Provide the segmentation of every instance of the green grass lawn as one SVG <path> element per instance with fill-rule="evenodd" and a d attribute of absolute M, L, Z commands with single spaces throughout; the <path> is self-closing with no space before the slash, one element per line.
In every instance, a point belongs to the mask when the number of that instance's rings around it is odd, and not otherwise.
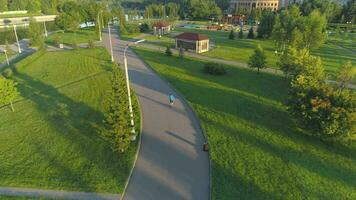
<path fill-rule="evenodd" d="M 281 77 L 267 74 L 258 74 L 254 71 L 226 66 L 229 73 L 225 76 L 213 76 L 203 73 L 203 61 L 188 58 L 168 57 L 160 53 L 140 49 L 136 47 L 136 52 L 163 77 L 184 95 L 200 118 L 203 128 L 207 135 L 210 149 L 212 164 L 212 199 L 226 200 L 237 199 L 279 199 L 283 200 L 314 199 L 356 199 L 356 143 L 336 142 L 325 143 L 301 133 L 288 114 L 284 104 L 288 91 L 288 81 Z"/>
<path fill-rule="evenodd" d="M 77 44 L 86 43 L 90 40 L 94 41 L 99 40 L 95 33 L 95 29 L 93 28 L 86 28 L 82 29 L 77 30 L 79 31 L 73 32 L 59 32 L 49 35 L 49 36 L 46 41 L 47 44 L 54 44 L 55 42 L 55 40 L 57 37 L 60 42 L 61 43 L 69 45 L 73 44 L 73 42 L 76 42 Z"/>
<path fill-rule="evenodd" d="M 328 39 L 332 42 L 338 45 L 356 52 L 356 33 L 344 33 L 338 36 L 330 36 Z"/>
<path fill-rule="evenodd" d="M 167 36 L 163 36 L 160 38 L 156 36 L 152 35 L 150 35 L 143 38 L 146 40 L 145 43 L 151 44 L 163 47 L 171 46 L 169 47 L 175 47 L 175 42 L 174 38 Z"/>
<path fill-rule="evenodd" d="M 12 78 L 18 83 L 17 87 L 21 95 L 14 105 L 17 112 L 12 112 L 9 107 L 0 107 L 0 186 L 23 187 L 46 189 L 78 191 L 121 193 L 133 162 L 137 144 L 133 144 L 127 152 L 123 154 L 114 153 L 111 149 L 111 145 L 103 139 L 100 133 L 103 128 L 104 113 L 108 106 L 106 100 L 111 85 L 110 80 L 112 65 L 108 53 L 102 48 L 67 51 L 38 53 L 34 54 L 17 64 L 16 71 Z M 138 111 L 137 100 L 134 101 L 135 116 L 139 116 Z M 136 124 L 140 124 L 139 117 L 136 117 Z"/>
<path fill-rule="evenodd" d="M 203 54 L 204 55 L 223 59 L 243 62 L 247 62 L 258 44 L 262 46 L 267 56 L 268 67 L 277 67 L 276 64 L 278 58 L 275 54 L 275 45 L 272 40 L 250 39 L 241 39 L 229 40 L 228 38 L 229 32 L 219 31 L 215 31 L 192 29 L 178 28 L 175 30 L 181 32 L 186 31 L 205 34 L 215 43 L 215 48 L 210 51 Z M 321 57 L 325 66 L 326 70 L 331 76 L 331 78 L 334 78 L 337 71 L 340 66 L 347 60 L 349 60 L 356 64 L 356 54 L 328 42 L 319 49 L 312 52 L 313 54 Z"/>
<path fill-rule="evenodd" d="M 0 53 L 0 64 L 6 62 L 6 57 L 4 53 L 3 52 L 2 50 Z M 8 57 L 9 59 L 13 56 L 17 54 L 17 52 L 11 50 L 7 52 Z"/>
<path fill-rule="evenodd" d="M 141 35 L 143 33 L 135 33 L 131 34 L 127 33 L 128 34 L 120 34 L 120 38 L 123 40 L 131 40 Z"/>

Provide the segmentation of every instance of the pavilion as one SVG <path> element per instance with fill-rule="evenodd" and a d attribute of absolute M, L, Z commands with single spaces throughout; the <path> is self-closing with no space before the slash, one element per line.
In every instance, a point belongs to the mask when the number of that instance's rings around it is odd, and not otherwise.
<path fill-rule="evenodd" d="M 205 35 L 194 33 L 190 33 L 186 32 L 176 36 L 176 48 L 179 49 L 181 48 L 188 51 L 188 50 L 192 50 L 197 53 L 203 53 L 209 51 L 209 42 L 210 42 L 209 38 Z"/>

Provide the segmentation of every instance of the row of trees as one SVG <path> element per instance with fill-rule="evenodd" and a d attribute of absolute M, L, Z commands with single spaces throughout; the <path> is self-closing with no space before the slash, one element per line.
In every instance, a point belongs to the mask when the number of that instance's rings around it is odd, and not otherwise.
<path fill-rule="evenodd" d="M 105 115 L 105 124 L 106 128 L 103 130 L 102 134 L 107 141 L 112 144 L 113 150 L 119 152 L 124 152 L 129 148 L 132 138 L 136 134 L 132 132 L 132 128 L 128 116 L 130 116 L 129 110 L 129 106 L 126 97 L 127 97 L 127 93 L 124 74 L 118 67 L 114 67 L 113 69 L 111 81 L 111 90 L 109 95 L 108 102 L 109 106 L 108 111 Z"/>
<path fill-rule="evenodd" d="M 172 2 L 165 5 L 166 4 L 151 4 L 145 7 L 145 18 L 149 19 L 154 18 L 164 18 L 168 17 L 170 19 L 175 20 L 179 18 L 180 12 L 180 5 L 175 3 L 172 3 Z"/>

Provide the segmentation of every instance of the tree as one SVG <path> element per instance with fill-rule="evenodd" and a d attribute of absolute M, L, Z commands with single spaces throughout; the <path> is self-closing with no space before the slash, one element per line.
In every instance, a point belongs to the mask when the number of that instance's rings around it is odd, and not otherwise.
<path fill-rule="evenodd" d="M 105 115 L 105 122 L 106 128 L 102 133 L 105 139 L 111 143 L 113 150 L 122 153 L 126 151 L 129 147 L 131 140 L 132 134 L 130 128 L 130 119 L 128 119 L 129 113 L 128 107 L 129 109 L 128 103 L 123 96 L 127 96 L 125 81 L 123 74 L 118 67 L 114 67 L 113 69 L 111 81 L 111 91 L 108 99 L 109 107 L 108 111 Z"/>
<path fill-rule="evenodd" d="M 243 31 L 242 27 L 241 26 L 239 32 L 238 37 L 241 39 L 243 39 L 243 34 L 244 36 Z"/>
<path fill-rule="evenodd" d="M 268 38 L 271 36 L 273 29 L 273 28 L 275 21 L 275 14 L 270 9 L 266 9 L 262 11 L 262 15 L 261 18 L 260 23 L 257 30 L 258 36 L 260 38 Z"/>
<path fill-rule="evenodd" d="M 334 89 L 323 81 L 325 80 L 319 80 L 315 78 L 313 72 L 305 71 L 306 73 L 302 73 L 296 76 L 292 81 L 292 85 L 288 102 L 288 109 L 291 114 L 296 120 L 299 126 L 310 131 L 311 134 L 322 138 L 326 138 L 338 136 L 350 136 L 351 134 L 355 134 L 356 112 L 356 93 L 350 91 L 346 89 Z"/>
<path fill-rule="evenodd" d="M 213 0 L 189 0 L 187 6 L 188 12 L 191 18 L 196 19 L 205 19 L 212 18 L 219 19 L 221 16 L 222 11 L 221 10 L 216 4 Z"/>
<path fill-rule="evenodd" d="M 165 53 L 167 56 L 172 56 L 173 53 L 172 52 L 170 46 L 167 46 Z"/>
<path fill-rule="evenodd" d="M 166 13 L 168 17 L 172 20 L 174 20 L 178 19 L 179 15 L 180 8 L 179 4 L 173 3 L 172 2 L 168 3 L 165 7 L 166 9 Z"/>
<path fill-rule="evenodd" d="M 235 38 L 235 34 L 233 30 L 231 30 L 229 35 L 229 39 L 234 40 Z"/>
<path fill-rule="evenodd" d="M 26 8 L 29 13 L 37 13 L 41 12 L 41 0 L 32 0 L 27 4 Z"/>
<path fill-rule="evenodd" d="M 318 80 L 325 80 L 325 75 L 324 70 L 322 66 L 321 59 L 318 57 L 311 56 L 309 50 L 307 49 L 298 50 L 292 47 L 289 47 L 280 58 L 279 62 L 277 64 L 280 68 L 286 75 L 286 76 L 292 78 L 290 79 L 294 79 L 300 74 L 313 73 L 314 78 Z"/>
<path fill-rule="evenodd" d="M 8 7 L 7 2 L 8 4 L 7 0 L 0 0 L 0 12 L 3 12 L 8 10 Z"/>
<path fill-rule="evenodd" d="M 259 74 L 260 69 L 265 68 L 266 68 L 267 63 L 266 59 L 266 55 L 265 55 L 264 51 L 260 45 L 258 45 L 254 52 L 254 53 L 250 58 L 248 63 L 249 67 L 253 68 L 257 68 Z"/>
<path fill-rule="evenodd" d="M 254 39 L 255 35 L 254 37 L 254 32 L 253 27 L 251 27 L 248 33 L 247 38 L 250 39 Z"/>
<path fill-rule="evenodd" d="M 355 77 L 356 73 L 356 68 L 352 65 L 351 61 L 348 61 L 343 64 L 343 65 L 339 70 L 337 78 L 337 81 L 339 81 L 342 88 L 346 88 L 345 87 L 346 84 L 351 82 Z"/>
<path fill-rule="evenodd" d="M 58 27 L 66 31 L 76 31 L 79 27 L 80 21 L 80 17 L 78 13 L 62 13 L 56 18 L 55 22 Z"/>
<path fill-rule="evenodd" d="M 348 22 L 352 22 L 350 23 L 355 24 L 356 22 L 356 0 L 348 0 L 346 4 L 343 7 L 341 15 L 344 16 L 344 21 Z"/>
<path fill-rule="evenodd" d="M 40 24 L 34 20 L 32 19 L 29 24 L 29 34 L 30 44 L 33 46 L 40 46 L 44 43 L 43 30 Z"/>
<path fill-rule="evenodd" d="M 10 104 L 13 112 L 15 111 L 13 104 L 13 102 L 17 97 L 19 94 L 16 87 L 16 83 L 13 80 L 7 79 L 0 77 L 0 105 L 5 105 Z"/>

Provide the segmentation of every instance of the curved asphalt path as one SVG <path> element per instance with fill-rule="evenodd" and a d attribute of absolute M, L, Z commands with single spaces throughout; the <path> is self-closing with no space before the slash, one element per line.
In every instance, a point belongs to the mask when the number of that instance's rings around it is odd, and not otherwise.
<path fill-rule="evenodd" d="M 143 126 L 140 152 L 130 181 L 128 185 L 124 199 L 129 200 L 187 200 L 191 199 L 198 200 L 209 200 L 209 161 L 208 154 L 202 151 L 202 146 L 205 140 L 198 121 L 190 108 L 179 95 L 174 92 L 165 81 L 164 81 L 138 58 L 136 54 L 129 50 L 128 53 L 128 62 L 130 79 L 135 92 L 139 99 L 143 120 Z M 115 60 L 123 65 L 123 50 L 127 42 L 123 41 L 118 38 L 117 30 L 113 30 L 112 37 Z M 173 107 L 170 107 L 168 103 L 168 94 L 173 93 L 177 98 Z M 110 51 L 108 35 L 107 31 L 103 31 L 103 42 L 105 47 Z"/>

